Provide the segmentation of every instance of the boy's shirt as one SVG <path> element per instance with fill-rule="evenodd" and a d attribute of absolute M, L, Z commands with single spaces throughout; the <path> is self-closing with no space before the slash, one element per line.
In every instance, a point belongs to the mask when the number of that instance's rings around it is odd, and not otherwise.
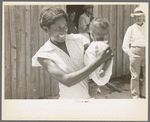
<path fill-rule="evenodd" d="M 87 27 L 88 24 L 89 26 L 90 22 L 90 17 L 88 17 L 84 12 L 79 18 L 78 29 L 79 33 L 83 35 L 88 39 L 90 39 L 89 34 L 89 32 L 84 32 Z"/>
<path fill-rule="evenodd" d="M 80 33 L 83 33 L 87 26 L 87 24 L 88 26 L 90 22 L 90 18 L 84 13 L 80 16 L 79 21 L 78 29 Z"/>
<path fill-rule="evenodd" d="M 145 28 L 146 30 L 146 25 L 144 22 L 142 26 L 140 26 L 135 23 L 136 24 L 134 24 L 127 29 L 123 42 L 123 46 L 122 47 L 124 51 L 124 52 L 128 54 L 130 46 L 143 47 L 147 46 L 146 45 L 146 35 Z"/>
<path fill-rule="evenodd" d="M 86 66 L 92 63 L 97 57 L 97 51 L 103 50 L 102 49 L 106 44 L 107 46 L 107 42 L 109 41 L 93 41 L 90 45 L 85 52 L 84 58 L 84 62 Z M 97 85 L 105 85 L 108 81 L 109 83 L 110 76 L 111 78 L 112 72 L 113 60 L 112 60 L 107 70 L 103 72 L 105 72 L 105 75 L 102 77 L 99 76 L 99 72 L 103 67 L 105 63 L 104 63 L 93 72 L 89 75 L 89 78 L 93 80 Z"/>

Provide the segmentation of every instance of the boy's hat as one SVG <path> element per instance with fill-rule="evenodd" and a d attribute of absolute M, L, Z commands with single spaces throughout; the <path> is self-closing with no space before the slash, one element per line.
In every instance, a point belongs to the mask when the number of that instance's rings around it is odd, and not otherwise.
<path fill-rule="evenodd" d="M 144 15 L 144 13 L 141 7 L 136 7 L 138 8 L 135 8 L 134 12 L 129 15 L 132 17 L 137 16 Z"/>
<path fill-rule="evenodd" d="M 93 5 L 84 5 L 83 9 L 92 8 L 93 8 Z"/>

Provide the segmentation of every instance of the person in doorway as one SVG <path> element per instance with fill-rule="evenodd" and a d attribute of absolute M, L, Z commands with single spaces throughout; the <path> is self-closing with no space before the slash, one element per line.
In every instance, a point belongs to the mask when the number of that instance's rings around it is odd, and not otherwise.
<path fill-rule="evenodd" d="M 68 28 L 68 34 L 74 33 L 75 34 L 79 33 L 78 32 L 76 24 L 74 21 L 76 14 L 74 11 L 69 11 L 68 14 L 68 20 L 67 24 Z"/>
<path fill-rule="evenodd" d="M 90 22 L 93 18 L 93 5 L 84 5 L 83 10 L 84 8 L 84 12 L 81 16 L 80 14 L 78 25 L 78 29 L 79 33 L 83 35 L 90 40 L 89 33 L 89 26 Z"/>
<path fill-rule="evenodd" d="M 97 57 L 97 53 L 98 51 L 102 51 L 104 46 L 108 45 L 108 40 L 104 40 L 105 36 L 107 36 L 109 32 L 109 22 L 104 18 L 99 17 L 92 20 L 89 27 L 91 39 L 92 39 L 92 42 L 85 52 L 84 58 L 84 62 L 86 66 L 92 63 Z M 92 84 L 93 80 L 98 86 L 100 86 L 104 85 L 109 82 L 110 78 L 112 74 L 112 70 L 113 62 L 112 58 L 109 60 L 108 60 L 101 65 L 93 72 L 89 75 L 89 78 Z M 93 97 L 96 97 L 98 91 L 99 93 L 101 89 L 97 88 L 97 92 L 92 92 Z M 91 89 L 92 91 L 92 88 Z"/>
<path fill-rule="evenodd" d="M 146 97 L 145 80 L 145 53 L 146 39 L 146 35 L 145 28 L 146 30 L 146 25 L 144 21 L 144 16 L 145 16 L 143 11 L 141 7 L 137 7 L 134 11 L 135 12 L 131 13 L 131 17 L 134 17 L 135 23 L 128 28 L 124 37 L 123 43 L 122 47 L 125 53 L 128 54 L 130 62 L 131 81 L 131 92 L 133 99 L 144 98 Z M 141 69 L 142 67 L 143 77 L 143 81 L 142 79 L 141 83 L 139 78 Z"/>
<path fill-rule="evenodd" d="M 88 76 L 98 67 L 103 63 L 108 60 L 113 56 L 112 51 L 110 47 L 106 45 L 101 52 L 99 52 L 95 61 L 87 66 L 84 65 L 83 57 L 84 55 L 84 50 L 83 41 L 87 42 L 87 38 L 80 34 L 67 34 L 67 14 L 61 9 L 54 6 L 55 7 L 46 7 L 41 10 L 40 17 L 40 27 L 49 35 L 49 39 L 48 40 L 36 53 L 32 58 L 32 66 L 43 66 L 48 72 L 50 76 L 54 78 L 60 83 L 59 86 L 60 90 L 59 95 L 60 95 L 59 99 L 90 99 L 91 97 L 88 88 Z M 96 86 L 94 83 L 94 84 L 96 89 Z"/>

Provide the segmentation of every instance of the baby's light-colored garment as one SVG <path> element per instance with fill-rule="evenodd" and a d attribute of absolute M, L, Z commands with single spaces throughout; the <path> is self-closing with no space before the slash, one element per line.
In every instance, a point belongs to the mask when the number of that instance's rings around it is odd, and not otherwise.
<path fill-rule="evenodd" d="M 84 61 L 85 65 L 89 65 L 90 64 L 96 59 L 97 55 L 97 51 L 101 51 L 103 48 L 103 47 L 107 45 L 107 41 L 93 41 L 85 52 L 84 59 Z M 93 72 L 89 75 L 89 78 L 93 80 L 97 85 L 100 85 L 98 86 L 104 85 L 109 82 L 110 78 L 112 74 L 113 59 L 112 59 L 110 64 L 109 65 L 108 69 L 105 71 L 104 70 L 105 75 L 102 77 L 99 76 L 99 73 L 100 71 L 103 67 L 105 63 L 104 63 Z"/>
<path fill-rule="evenodd" d="M 89 42 L 88 41 L 85 37 L 80 34 L 69 34 L 71 35 L 66 35 L 66 39 L 65 43 L 70 56 L 69 56 L 62 50 L 56 46 L 49 40 L 43 45 L 33 57 L 32 60 L 32 66 L 41 66 L 37 59 L 37 57 L 46 58 L 51 60 L 57 64 L 65 73 L 71 73 L 79 70 L 85 67 L 83 59 L 84 48 L 83 43 Z M 84 80 L 80 82 L 73 86 L 69 87 L 66 86 L 60 83 L 59 86 L 60 90 L 59 95 L 60 93 L 60 98 L 58 99 L 89 99 L 91 98 L 89 94 L 88 93 L 88 88 L 87 79 L 84 79 Z"/>

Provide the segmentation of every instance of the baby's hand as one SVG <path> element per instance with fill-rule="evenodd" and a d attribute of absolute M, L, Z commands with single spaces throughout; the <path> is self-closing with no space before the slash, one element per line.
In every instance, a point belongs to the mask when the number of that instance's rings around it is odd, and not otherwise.
<path fill-rule="evenodd" d="M 104 70 L 101 70 L 99 73 L 100 78 L 101 77 L 104 77 L 105 73 Z"/>

